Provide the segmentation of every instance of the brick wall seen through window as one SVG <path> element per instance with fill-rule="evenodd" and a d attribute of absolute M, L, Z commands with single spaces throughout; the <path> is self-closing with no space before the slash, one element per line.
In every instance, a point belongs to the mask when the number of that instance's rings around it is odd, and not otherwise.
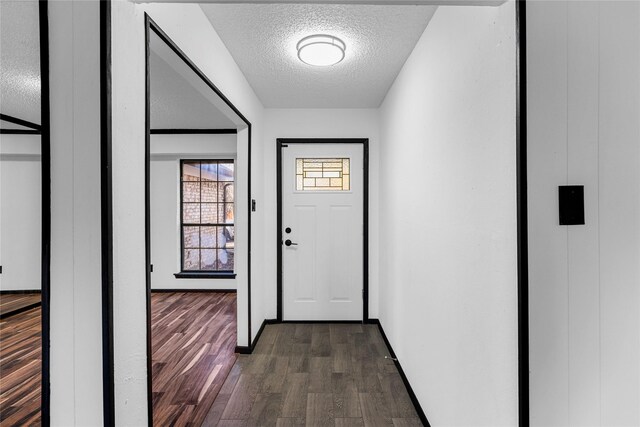
<path fill-rule="evenodd" d="M 181 160 L 181 257 L 182 272 L 234 272 L 234 240 L 235 236 L 234 219 L 234 160 Z"/>

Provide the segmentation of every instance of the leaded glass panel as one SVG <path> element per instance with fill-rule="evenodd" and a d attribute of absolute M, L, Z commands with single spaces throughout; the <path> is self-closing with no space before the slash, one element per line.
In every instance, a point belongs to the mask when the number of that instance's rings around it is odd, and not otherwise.
<path fill-rule="evenodd" d="M 350 158 L 296 158 L 296 191 L 350 191 Z"/>

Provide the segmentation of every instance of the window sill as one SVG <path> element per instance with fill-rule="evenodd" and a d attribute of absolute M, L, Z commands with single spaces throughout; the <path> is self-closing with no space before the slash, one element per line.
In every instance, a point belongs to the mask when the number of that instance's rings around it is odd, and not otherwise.
<path fill-rule="evenodd" d="M 236 279 L 236 273 L 230 272 L 197 272 L 180 272 L 174 274 L 175 278 L 184 279 Z"/>

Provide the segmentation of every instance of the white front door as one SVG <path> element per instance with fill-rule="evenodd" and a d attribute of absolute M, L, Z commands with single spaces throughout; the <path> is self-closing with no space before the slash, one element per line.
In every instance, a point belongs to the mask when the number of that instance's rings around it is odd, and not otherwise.
<path fill-rule="evenodd" d="M 282 260 L 283 320 L 362 320 L 363 314 L 363 145 L 354 143 L 323 144 L 317 143 L 292 143 L 282 149 Z"/>

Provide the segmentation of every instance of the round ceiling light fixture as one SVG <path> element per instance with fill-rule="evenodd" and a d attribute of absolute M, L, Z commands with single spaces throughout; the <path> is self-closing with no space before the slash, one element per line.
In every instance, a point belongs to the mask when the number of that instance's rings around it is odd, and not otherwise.
<path fill-rule="evenodd" d="M 298 58 L 304 63 L 315 66 L 329 66 L 334 65 L 342 61 L 345 56 L 346 45 L 343 41 L 336 37 L 329 35 L 318 34 L 309 36 L 302 39 L 297 43 Z"/>

